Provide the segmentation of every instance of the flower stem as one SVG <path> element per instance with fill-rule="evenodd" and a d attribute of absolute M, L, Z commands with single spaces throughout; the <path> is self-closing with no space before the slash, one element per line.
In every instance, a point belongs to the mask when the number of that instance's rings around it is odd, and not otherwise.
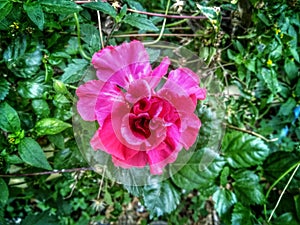
<path fill-rule="evenodd" d="M 149 42 L 144 43 L 144 45 L 148 45 L 155 44 L 159 42 L 163 35 L 166 24 L 166 22 L 167 18 L 165 17 L 163 21 L 163 25 L 162 26 L 161 31 L 158 37 L 155 41 Z M 168 13 L 168 12 L 170 5 L 171 0 L 168 0 L 166 8 L 165 15 L 169 14 Z"/>
<path fill-rule="evenodd" d="M 284 188 L 270 216 L 268 219 L 268 221 L 269 223 L 271 219 L 280 202 L 282 197 L 286 190 L 293 178 L 299 168 L 300 164 L 300 162 L 299 162 L 295 164 L 282 174 L 269 188 L 266 194 L 266 199 L 267 199 L 271 191 L 284 177 L 294 169 L 294 171 L 291 176 Z M 266 213 L 267 215 L 266 203 L 264 205 L 264 212 L 266 219 L 267 217 Z"/>
<path fill-rule="evenodd" d="M 74 13 L 75 23 L 76 21 L 77 32 L 77 36 L 79 51 L 82 57 L 90 61 L 91 61 L 91 58 L 88 56 L 87 56 L 82 47 L 80 37 L 81 36 L 80 27 L 79 19 L 78 18 L 77 13 Z"/>

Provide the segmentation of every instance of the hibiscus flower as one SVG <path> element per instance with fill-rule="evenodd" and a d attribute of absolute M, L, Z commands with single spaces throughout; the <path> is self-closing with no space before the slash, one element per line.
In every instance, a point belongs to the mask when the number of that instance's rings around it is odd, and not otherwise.
<path fill-rule="evenodd" d="M 77 110 L 84 121 L 97 121 L 99 127 L 90 142 L 93 149 L 103 151 L 111 155 L 114 165 L 123 168 L 141 167 L 150 166 L 150 174 L 161 174 L 165 166 L 175 161 L 179 152 L 183 149 L 187 150 L 195 143 L 201 124 L 199 119 L 195 114 L 197 100 L 204 100 L 206 96 L 206 90 L 199 87 L 199 77 L 194 72 L 187 68 L 178 68 L 167 72 L 171 63 L 168 57 L 163 58 L 159 66 L 152 69 L 147 51 L 139 40 L 117 46 L 110 46 L 103 49 L 93 55 L 92 61 L 98 80 L 91 80 L 79 86 L 76 92 L 78 97 Z"/>

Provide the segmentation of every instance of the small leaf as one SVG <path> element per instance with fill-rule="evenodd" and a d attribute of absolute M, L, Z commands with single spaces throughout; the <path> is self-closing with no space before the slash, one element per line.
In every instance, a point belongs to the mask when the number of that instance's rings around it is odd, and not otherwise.
<path fill-rule="evenodd" d="M 37 132 L 38 136 L 47 135 L 52 135 L 57 134 L 68 128 L 72 127 L 71 125 L 58 119 L 54 118 L 44 118 L 36 123 L 35 130 Z"/>
<path fill-rule="evenodd" d="M 286 102 L 282 104 L 279 110 L 278 115 L 288 116 L 289 115 L 293 113 L 293 109 L 296 105 L 297 103 L 293 98 L 289 98 Z"/>
<path fill-rule="evenodd" d="M 133 14 L 129 14 L 131 15 L 126 15 L 124 19 L 124 22 L 132 26 L 139 28 L 140 30 L 151 31 L 158 31 L 159 29 L 154 25 L 152 21 L 146 18 L 139 15 Z"/>
<path fill-rule="evenodd" d="M 11 107 L 8 103 L 4 102 L 2 103 L 0 103 L 0 129 L 1 129 L 7 132 L 16 132 L 20 130 L 21 129 L 21 125 L 19 117 L 15 109 Z"/>
<path fill-rule="evenodd" d="M 61 0 L 45 0 L 41 1 L 41 4 L 45 10 L 46 11 L 51 13 L 60 14 L 69 14 L 76 13 L 82 10 L 82 8 L 77 4 L 71 1 Z"/>
<path fill-rule="evenodd" d="M 284 69 L 289 79 L 292 80 L 298 77 L 298 72 L 299 70 L 297 66 L 294 61 L 295 60 L 292 60 L 288 58 L 286 58 L 285 61 L 284 65 Z"/>
<path fill-rule="evenodd" d="M 50 88 L 50 87 L 43 84 L 32 81 L 27 81 L 25 82 L 18 82 L 18 86 L 17 90 L 20 95 L 24 98 L 34 99 L 37 98 L 43 98 L 44 93 L 48 91 Z"/>
<path fill-rule="evenodd" d="M 144 187 L 143 196 L 144 202 L 146 207 L 149 209 L 150 213 L 150 217 L 159 216 L 163 215 L 165 213 L 169 213 L 176 209 L 176 208 L 180 201 L 180 196 L 178 190 L 168 181 L 164 181 L 159 183 L 154 183 L 150 185 Z"/>
<path fill-rule="evenodd" d="M 219 188 L 213 195 L 212 198 L 215 203 L 215 208 L 218 213 L 221 217 L 229 212 L 230 209 L 237 201 L 235 194 L 229 190 L 223 188 Z"/>
<path fill-rule="evenodd" d="M 94 10 L 98 10 L 104 13 L 109 15 L 114 18 L 117 16 L 117 13 L 115 9 L 107 2 L 97 1 L 99 2 L 94 2 L 83 4 L 83 6 Z"/>
<path fill-rule="evenodd" d="M 68 64 L 68 65 L 64 70 L 64 72 L 60 78 L 60 80 L 64 83 L 71 83 L 78 82 L 84 75 L 84 71 L 88 65 L 88 63 L 86 60 L 82 59 L 74 59 L 72 63 Z"/>
<path fill-rule="evenodd" d="M 238 132 L 226 133 L 222 145 L 222 150 L 228 162 L 232 167 L 237 168 L 243 168 L 262 164 L 263 160 L 267 157 L 269 153 L 269 149 L 267 145 L 260 139 L 250 135 Z"/>
<path fill-rule="evenodd" d="M 27 137 L 23 138 L 18 146 L 18 149 L 20 156 L 24 162 L 32 166 L 45 169 L 50 170 L 52 169 L 48 162 L 43 150 L 37 142 L 31 138 Z"/>
<path fill-rule="evenodd" d="M 44 13 L 40 4 L 41 3 L 35 2 L 31 2 L 23 5 L 24 9 L 26 12 L 28 16 L 32 21 L 33 23 L 37 25 L 37 27 L 41 30 L 43 30 L 43 28 L 45 21 L 44 17 Z"/>
<path fill-rule="evenodd" d="M 223 167 L 225 163 L 222 157 L 221 157 L 215 152 L 209 149 L 204 149 L 198 151 L 194 153 L 189 162 L 179 171 L 172 177 L 173 182 L 179 187 L 187 190 L 191 190 L 195 188 L 200 188 L 204 189 L 213 186 L 216 178 L 219 174 Z"/>
<path fill-rule="evenodd" d="M 262 204 L 265 200 L 262 187 L 259 183 L 259 178 L 256 174 L 251 171 L 246 170 L 248 171 L 238 171 L 232 175 L 235 181 L 233 183 L 234 191 L 239 201 L 245 205 L 256 204 Z"/>
<path fill-rule="evenodd" d="M 35 113 L 37 115 L 40 117 L 45 117 L 49 116 L 50 112 L 50 109 L 47 102 L 45 100 L 41 99 L 35 99 L 33 100 L 32 101 L 32 106 Z"/>
<path fill-rule="evenodd" d="M 273 94 L 275 94 L 280 91 L 280 87 L 277 79 L 275 71 L 271 69 L 262 68 L 261 72 L 261 76 L 266 84 L 268 88 L 272 93 Z"/>
<path fill-rule="evenodd" d="M 13 7 L 13 2 L 9 0 L 1 0 L 0 3 L 0 21 L 4 19 L 11 11 Z"/>
<path fill-rule="evenodd" d="M 10 83 L 4 78 L 0 77 L 0 101 L 6 99 L 4 98 L 8 95 L 10 87 Z"/>
<path fill-rule="evenodd" d="M 0 194 L 0 206 L 1 208 L 7 203 L 9 195 L 9 191 L 6 183 L 1 177 L 0 180 L 0 191 L 1 189 Z"/>
<path fill-rule="evenodd" d="M 251 210 L 248 208 L 244 207 L 241 203 L 236 203 L 238 204 L 235 204 L 232 215 L 232 219 L 231 220 L 232 224 L 237 225 L 252 225 L 253 223 L 251 221 L 252 217 Z"/>

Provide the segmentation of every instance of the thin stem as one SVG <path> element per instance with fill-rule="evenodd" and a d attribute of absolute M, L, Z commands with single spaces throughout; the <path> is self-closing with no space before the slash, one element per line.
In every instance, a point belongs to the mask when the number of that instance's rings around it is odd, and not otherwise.
<path fill-rule="evenodd" d="M 236 130 L 246 133 L 250 134 L 259 138 L 267 142 L 273 142 L 278 140 L 278 138 L 270 139 L 268 139 L 261 135 L 255 132 L 248 130 L 237 127 L 234 126 L 229 124 L 225 124 L 226 126 L 226 127 Z"/>
<path fill-rule="evenodd" d="M 269 188 L 266 194 L 266 199 L 268 198 L 270 193 L 275 186 L 288 174 L 295 168 L 296 168 L 288 182 L 286 186 L 285 185 L 285 190 L 287 186 L 288 186 L 292 179 L 295 173 L 298 169 L 300 165 L 300 162 L 299 162 L 295 164 L 282 174 Z M 264 205 L 264 212 L 266 218 L 267 216 L 266 202 Z M 275 209 L 277 208 L 277 204 L 276 203 Z M 270 221 L 270 217 L 269 220 L 267 221 Z M 273 211 L 275 211 L 274 209 Z M 281 197 L 280 198 L 281 200 Z"/>
<path fill-rule="evenodd" d="M 98 27 L 100 39 L 101 44 L 102 48 L 104 48 L 104 44 L 102 31 L 101 18 L 100 12 L 101 11 L 97 10 L 98 23 Z M 96 0 L 95 0 L 96 2 L 98 1 Z"/>
<path fill-rule="evenodd" d="M 100 199 L 100 196 L 103 184 L 104 178 L 106 168 L 105 166 L 103 172 L 102 177 L 100 183 L 100 184 L 98 192 L 97 199 Z"/>
<path fill-rule="evenodd" d="M 80 26 L 79 20 L 77 14 L 78 13 L 74 13 L 75 23 L 76 21 L 77 32 L 77 36 L 79 51 L 82 57 L 90 61 L 91 59 L 90 57 L 86 55 L 82 47 L 81 42 L 80 35 L 81 37 Z"/>
<path fill-rule="evenodd" d="M 136 33 L 132 34 L 117 34 L 110 36 L 113 37 L 121 38 L 128 37 L 153 37 L 160 36 L 160 34 L 139 34 Z M 197 37 L 202 35 L 194 34 L 178 34 L 174 33 L 172 34 L 163 34 L 163 36 L 172 37 Z"/>
<path fill-rule="evenodd" d="M 188 21 L 188 19 L 183 17 L 180 18 L 183 20 L 177 21 L 173 23 L 168 24 L 166 27 L 170 27 L 177 26 Z M 201 13 L 199 12 L 197 12 L 191 15 L 194 17 L 195 17 Z"/>
<path fill-rule="evenodd" d="M 46 171 L 33 173 L 21 174 L 0 174 L 0 177 L 8 177 L 6 178 L 13 177 L 27 177 L 32 176 L 45 175 L 61 173 L 66 173 L 82 171 L 93 171 L 93 168 L 73 168 L 71 169 L 64 169 L 60 170 Z"/>
<path fill-rule="evenodd" d="M 159 42 L 163 35 L 166 23 L 167 18 L 165 17 L 163 21 L 163 25 L 162 26 L 161 31 L 158 37 L 155 41 L 149 42 L 144 43 L 144 45 L 150 45 L 155 44 Z M 165 15 L 169 14 L 168 13 L 168 12 L 170 5 L 171 0 L 168 0 L 166 8 Z"/>

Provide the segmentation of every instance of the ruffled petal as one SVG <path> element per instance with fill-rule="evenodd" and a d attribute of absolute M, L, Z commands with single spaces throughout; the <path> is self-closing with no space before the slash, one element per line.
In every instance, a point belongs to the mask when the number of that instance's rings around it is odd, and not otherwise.
<path fill-rule="evenodd" d="M 80 85 L 76 91 L 76 95 L 77 95 L 79 99 L 77 103 L 77 109 L 80 115 L 84 120 L 88 121 L 92 121 L 96 120 L 95 107 L 98 95 L 103 86 L 104 82 L 97 80 L 91 80 L 82 85 Z"/>
<path fill-rule="evenodd" d="M 112 160 L 115 166 L 119 166 L 123 168 L 139 167 L 143 167 L 147 165 L 147 156 L 145 152 L 144 151 L 140 151 L 131 158 L 124 160 L 114 157 L 112 157 Z"/>
<path fill-rule="evenodd" d="M 158 85 L 161 80 L 161 78 L 167 74 L 169 66 L 171 63 L 170 59 L 168 57 L 164 57 L 162 61 L 159 66 L 156 67 L 152 72 L 150 79 L 148 81 L 149 85 L 153 88 L 154 88 Z"/>
<path fill-rule="evenodd" d="M 151 96 L 152 92 L 151 88 L 146 80 L 142 79 L 138 79 L 140 80 L 135 80 L 131 83 L 130 84 L 126 94 L 125 95 L 125 99 L 132 104 L 136 103 L 138 101 L 143 98 L 148 98 L 148 100 Z"/>
<path fill-rule="evenodd" d="M 196 74 L 191 70 L 187 68 L 180 68 L 178 69 L 170 71 L 167 81 L 163 87 L 168 89 L 175 85 L 172 83 L 175 83 L 179 85 L 183 91 L 185 91 L 191 98 L 196 105 L 197 99 L 202 100 L 206 99 L 206 89 L 200 88 L 199 86 L 200 80 L 197 74 Z"/>
<path fill-rule="evenodd" d="M 92 63 L 97 71 L 97 76 L 99 80 L 112 82 L 126 89 L 129 83 L 135 80 L 149 75 L 152 71 L 150 63 L 148 54 L 144 47 L 142 43 L 138 41 L 131 41 L 133 42 L 123 44 L 106 50 L 100 53 L 96 53 L 93 57 Z"/>

